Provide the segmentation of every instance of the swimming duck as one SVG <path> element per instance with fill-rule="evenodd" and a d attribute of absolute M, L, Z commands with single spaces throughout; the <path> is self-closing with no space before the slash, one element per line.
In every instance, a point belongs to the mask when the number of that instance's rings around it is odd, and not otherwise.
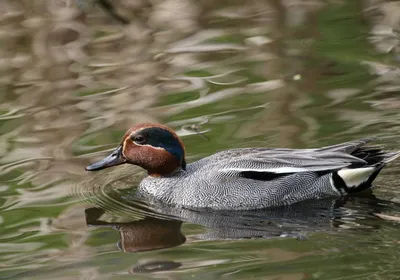
<path fill-rule="evenodd" d="M 125 134 L 120 145 L 107 157 L 86 167 L 86 171 L 94 171 L 126 163 L 137 165 L 147 170 L 148 174 L 140 183 L 137 191 L 160 202 L 188 208 L 205 208 L 231 210 L 245 210 L 284 206 L 302 201 L 332 197 L 338 197 L 370 188 L 371 184 L 383 167 L 389 162 L 400 156 L 400 152 L 386 152 L 375 146 L 363 146 L 375 138 L 365 138 L 326 147 L 310 149 L 262 148 L 242 148 L 222 151 L 190 164 L 186 164 L 184 144 L 173 130 L 166 126 L 158 124 L 144 123 L 130 128 Z"/>

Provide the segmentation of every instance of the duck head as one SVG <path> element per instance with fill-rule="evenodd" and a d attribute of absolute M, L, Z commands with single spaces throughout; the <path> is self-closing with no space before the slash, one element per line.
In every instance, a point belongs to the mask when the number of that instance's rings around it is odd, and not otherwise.
<path fill-rule="evenodd" d="M 126 163 L 137 165 L 147 170 L 150 176 L 160 176 L 167 175 L 179 168 L 185 170 L 186 166 L 184 145 L 177 135 L 173 130 L 166 126 L 158 124 L 145 123 L 130 128 L 125 134 L 120 145 L 107 157 L 86 167 L 86 171 L 94 171 Z"/>

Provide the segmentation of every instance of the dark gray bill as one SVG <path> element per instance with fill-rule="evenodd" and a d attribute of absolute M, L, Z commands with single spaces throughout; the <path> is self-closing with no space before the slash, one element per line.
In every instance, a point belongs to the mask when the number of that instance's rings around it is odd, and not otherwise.
<path fill-rule="evenodd" d="M 120 145 L 117 149 L 112 152 L 112 154 L 101 160 L 90 165 L 85 168 L 86 171 L 94 171 L 99 170 L 110 167 L 125 163 L 126 161 L 122 154 L 122 146 Z"/>

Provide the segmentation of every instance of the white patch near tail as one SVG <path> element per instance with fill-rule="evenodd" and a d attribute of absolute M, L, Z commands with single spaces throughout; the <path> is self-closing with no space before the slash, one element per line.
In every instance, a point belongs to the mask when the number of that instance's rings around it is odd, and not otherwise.
<path fill-rule="evenodd" d="M 368 180 L 371 175 L 376 171 L 376 167 L 366 167 L 364 168 L 344 169 L 338 171 L 338 175 L 342 178 L 348 188 L 357 187 Z"/>

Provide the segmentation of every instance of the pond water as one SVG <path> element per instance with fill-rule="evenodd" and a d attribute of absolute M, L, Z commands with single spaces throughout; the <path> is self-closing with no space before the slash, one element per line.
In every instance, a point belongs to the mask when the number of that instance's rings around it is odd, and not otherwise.
<path fill-rule="evenodd" d="M 114 1 L 112 11 L 102 1 L 96 6 L 87 1 L 39 1 L 7 0 L 1 3 L 0 83 L 0 178 L 0 279 L 286 279 L 400 279 L 400 159 L 386 167 L 377 179 L 373 192 L 345 198 L 304 203 L 292 207 L 244 212 L 220 212 L 161 209 L 132 198 L 144 171 L 132 166 L 122 166 L 93 173 L 85 172 L 84 167 L 108 154 L 119 142 L 126 129 L 135 124 L 150 121 L 168 125 L 177 131 L 186 145 L 187 161 L 190 162 L 224 149 L 255 146 L 306 148 L 328 145 L 372 135 L 380 137 L 377 142 L 389 150 L 400 150 L 400 99 L 399 42 L 400 6 L 397 2 L 357 0 L 351 1 L 284 0 L 256 1 L 200 1 L 178 0 L 152 1 Z M 126 25 L 117 18 L 129 20 Z"/>

